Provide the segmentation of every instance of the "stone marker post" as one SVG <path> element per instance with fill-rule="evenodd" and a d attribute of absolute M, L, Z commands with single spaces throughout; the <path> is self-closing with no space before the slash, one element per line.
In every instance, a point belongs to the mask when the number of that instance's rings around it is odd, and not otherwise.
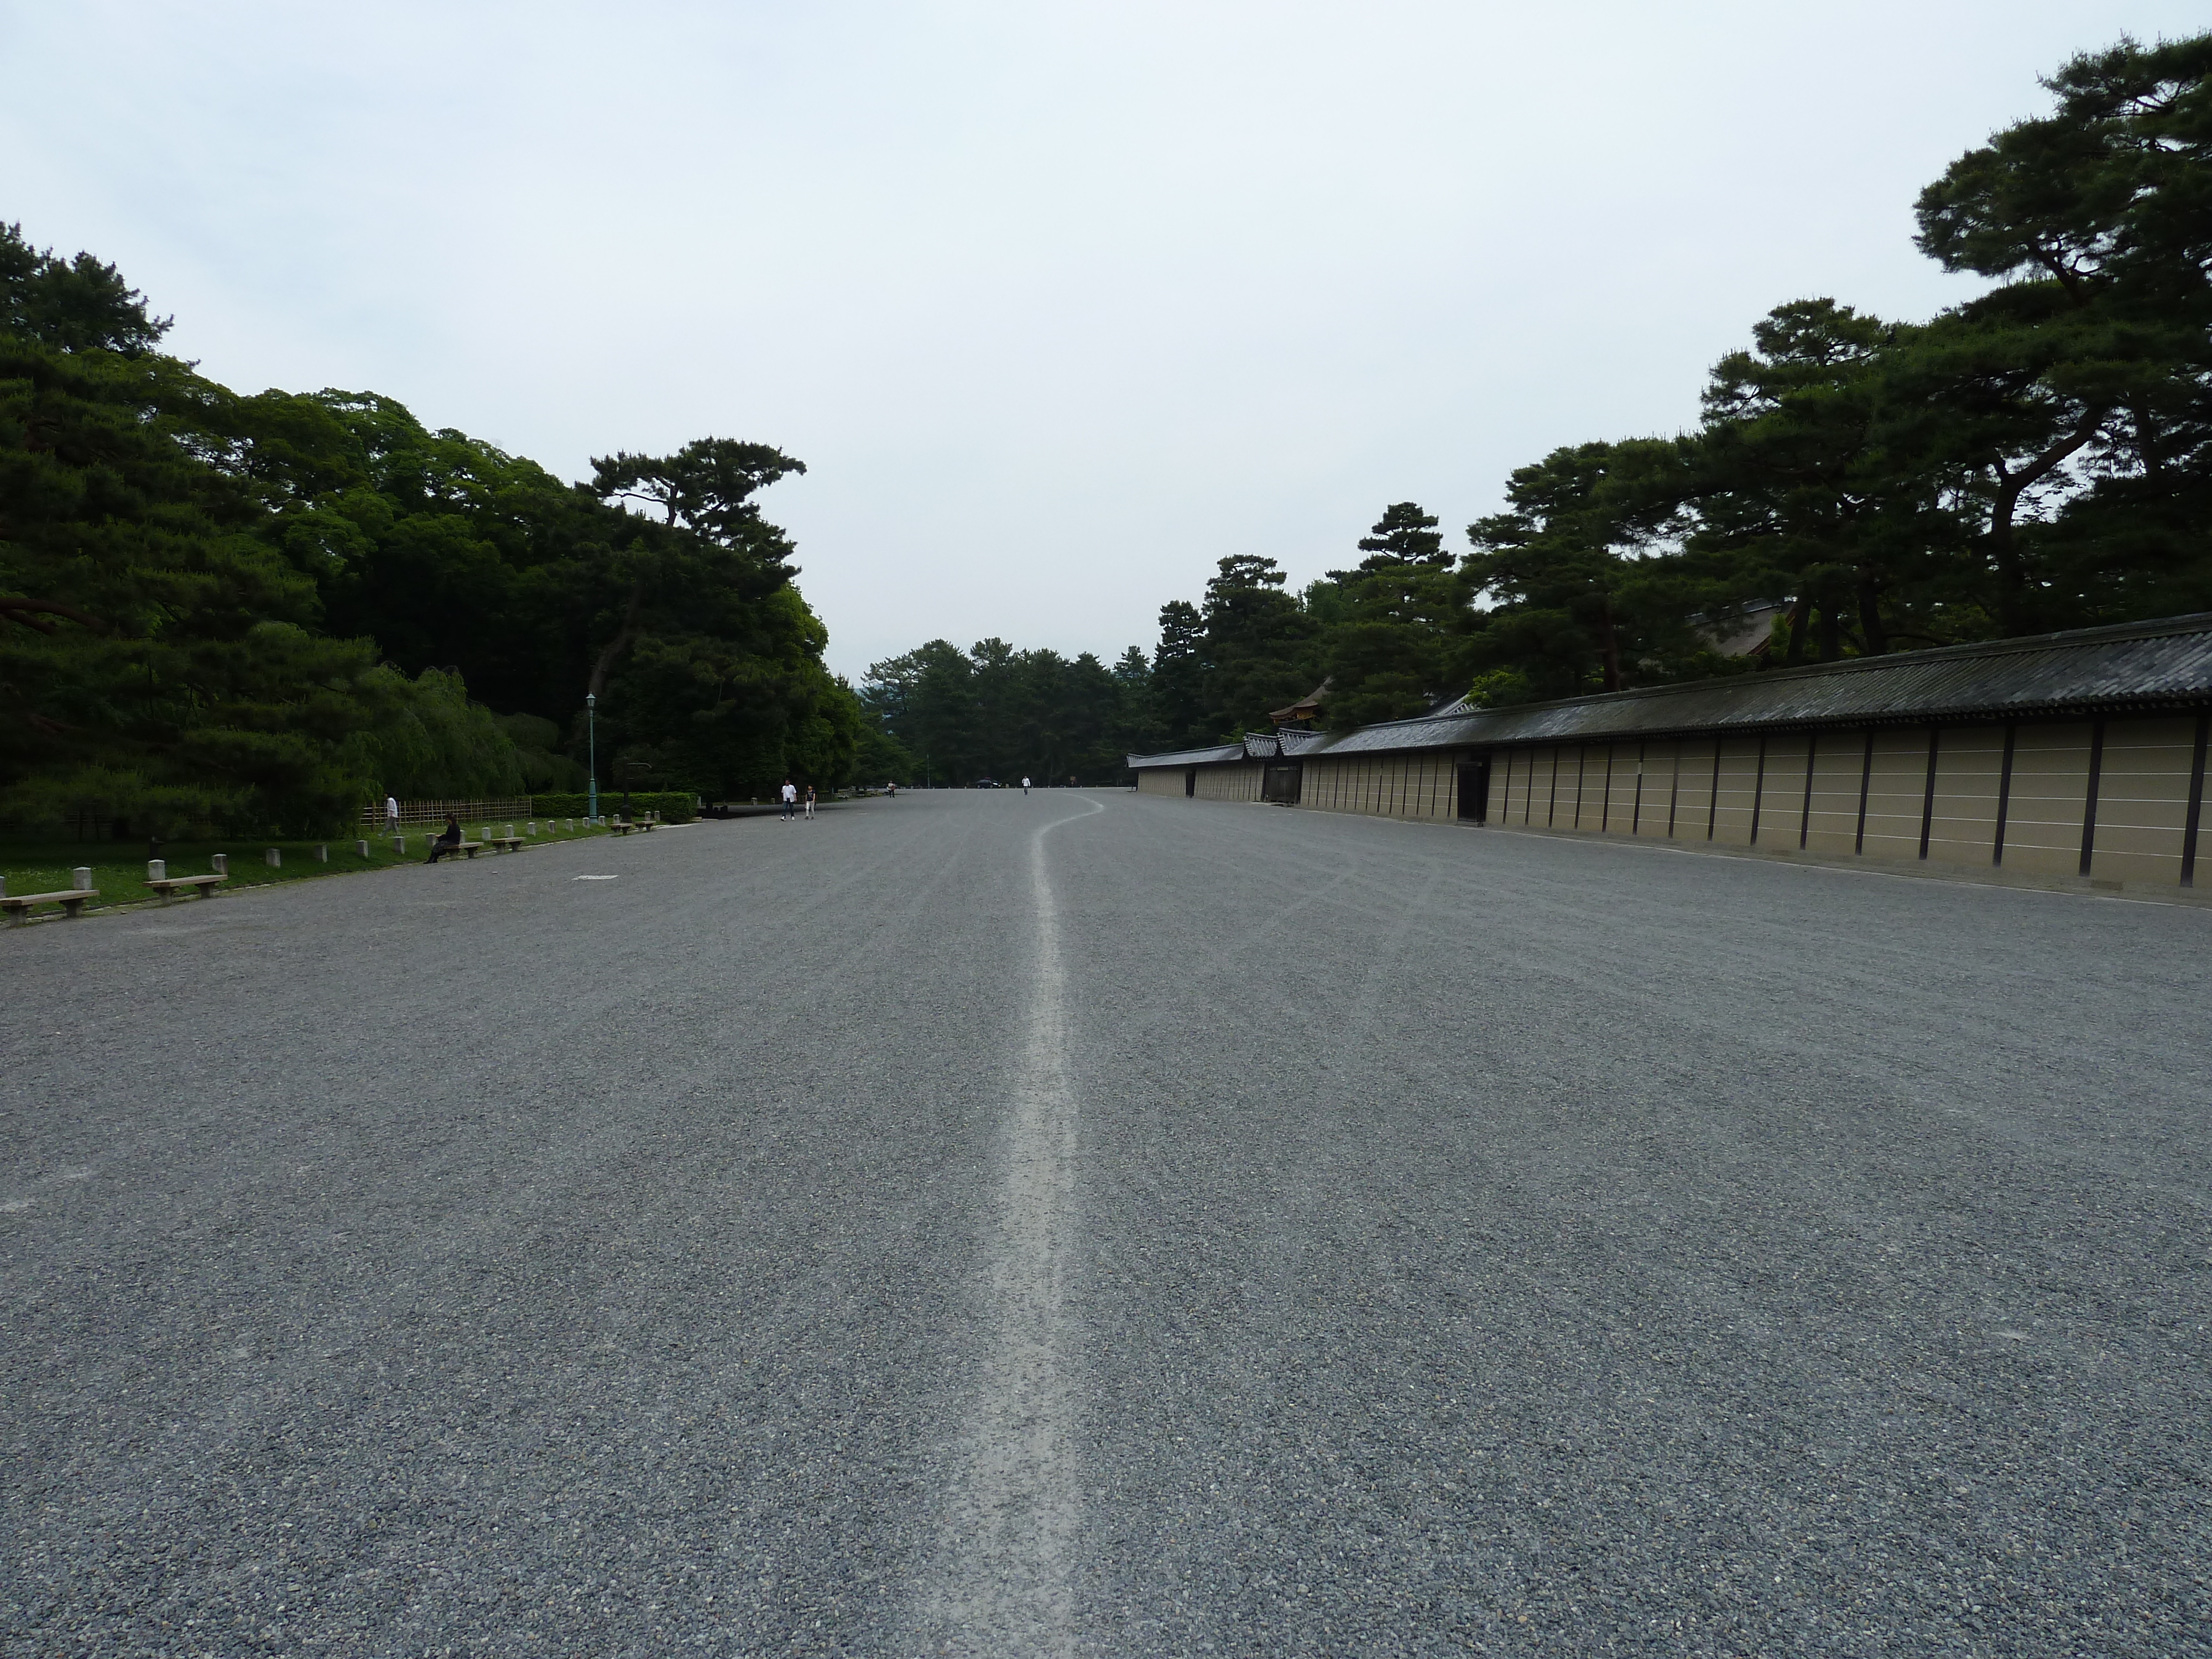
<path fill-rule="evenodd" d="M 167 879 L 166 860 L 162 859 L 151 859 L 147 861 L 147 881 L 151 882 Z"/>
<path fill-rule="evenodd" d="M 393 849 L 396 854 L 404 855 L 406 850 L 405 838 L 404 835 L 393 836 Z"/>
<path fill-rule="evenodd" d="M 264 850 L 264 864 L 270 868 L 278 868 L 282 866 L 282 852 L 280 848 L 270 848 Z"/>
<path fill-rule="evenodd" d="M 327 844 L 319 844 L 315 851 L 314 857 L 317 862 L 328 863 L 329 851 Z"/>
<path fill-rule="evenodd" d="M 72 870 L 72 889 L 77 891 L 92 891 L 92 869 L 88 866 L 77 866 Z"/>
<path fill-rule="evenodd" d="M 370 855 L 370 847 L 368 840 L 356 840 L 356 847 L 358 856 L 363 859 L 368 859 Z"/>
<path fill-rule="evenodd" d="M 228 872 L 228 858 L 227 854 L 217 853 L 211 857 L 211 866 L 213 872 L 227 878 Z"/>

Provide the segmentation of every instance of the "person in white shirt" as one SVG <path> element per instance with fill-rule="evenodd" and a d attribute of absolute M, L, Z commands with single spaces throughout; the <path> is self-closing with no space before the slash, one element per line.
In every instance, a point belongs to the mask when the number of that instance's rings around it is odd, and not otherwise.
<path fill-rule="evenodd" d="M 400 808 L 395 796 L 387 795 L 386 805 L 388 831 L 395 834 L 398 831 L 400 821 Z"/>
<path fill-rule="evenodd" d="M 793 810 L 798 799 L 798 793 L 793 782 L 787 778 L 781 786 L 781 795 L 782 804 L 781 820 L 789 821 L 793 817 Z"/>
<path fill-rule="evenodd" d="M 1022 780 L 1022 787 L 1024 796 L 1030 791 L 1030 779 L 1025 775 Z"/>

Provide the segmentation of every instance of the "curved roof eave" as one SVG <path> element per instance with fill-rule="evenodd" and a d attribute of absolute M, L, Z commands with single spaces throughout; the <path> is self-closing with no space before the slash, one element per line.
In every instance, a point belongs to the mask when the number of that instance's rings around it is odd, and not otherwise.
<path fill-rule="evenodd" d="M 2212 612 L 2197 616 L 1739 676 L 1363 727 L 1333 736 L 1304 752 L 1318 755 L 1611 737 L 1676 736 L 1686 733 L 1972 720 L 2199 707 L 2212 704 Z"/>

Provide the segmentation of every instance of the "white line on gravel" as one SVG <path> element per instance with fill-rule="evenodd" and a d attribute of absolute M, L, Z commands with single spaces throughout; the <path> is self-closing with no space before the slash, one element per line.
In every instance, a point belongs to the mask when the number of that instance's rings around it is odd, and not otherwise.
<path fill-rule="evenodd" d="M 1076 1104 L 1067 1073 L 1065 986 L 1057 913 L 1045 856 L 1045 838 L 1056 828 L 1104 809 L 1086 800 L 1086 811 L 1042 826 L 1030 838 L 1030 878 L 1036 916 L 1036 969 L 1024 1046 L 1004 1139 L 1004 1164 L 982 1297 L 984 1342 L 978 1383 L 939 1519 L 936 1555 L 918 1606 L 922 1652 L 968 1656 L 1073 1656 L 1071 1557 L 1079 1511 L 1072 1385 L 1064 1342 L 1064 1269 L 1070 1243 Z"/>

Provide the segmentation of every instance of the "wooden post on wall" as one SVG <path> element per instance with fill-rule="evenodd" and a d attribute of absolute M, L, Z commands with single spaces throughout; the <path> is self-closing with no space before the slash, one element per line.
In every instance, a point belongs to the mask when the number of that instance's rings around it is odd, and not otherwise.
<path fill-rule="evenodd" d="M 1759 738 L 1753 802 L 1751 815 L 1748 844 L 1757 845 L 1763 803 L 1763 789 L 1768 736 L 1762 731 Z"/>
<path fill-rule="evenodd" d="M 1805 763 L 1806 773 L 1801 817 L 1799 847 L 1802 851 L 1808 846 L 1810 807 L 1814 792 L 1814 781 L 1817 747 L 1817 730 L 1808 733 L 1808 749 Z"/>
<path fill-rule="evenodd" d="M 1922 823 L 1919 839 L 1918 857 L 1924 861 L 1929 857 L 1937 778 L 1940 728 L 1931 725 L 1928 735 L 1928 754 Z"/>
<path fill-rule="evenodd" d="M 1875 738 L 1874 728 L 1869 728 L 1865 733 L 1861 787 L 1855 837 L 1855 854 L 1863 854 Z"/>
<path fill-rule="evenodd" d="M 2002 867 L 2014 763 L 2018 722 L 2008 720 L 2005 724 L 1999 792 L 1994 828 L 1992 860 L 1993 867 Z"/>
<path fill-rule="evenodd" d="M 2100 718 L 2093 721 L 2078 873 L 2085 878 L 2090 875 L 2093 863 L 2095 830 L 2105 735 L 2105 720 Z"/>
<path fill-rule="evenodd" d="M 2203 787 L 2207 757 L 2208 734 L 2212 734 L 2212 713 L 2199 712 L 2196 721 L 2191 781 L 2187 804 L 2179 884 L 2185 888 L 2192 888 L 2203 793 Z"/>

